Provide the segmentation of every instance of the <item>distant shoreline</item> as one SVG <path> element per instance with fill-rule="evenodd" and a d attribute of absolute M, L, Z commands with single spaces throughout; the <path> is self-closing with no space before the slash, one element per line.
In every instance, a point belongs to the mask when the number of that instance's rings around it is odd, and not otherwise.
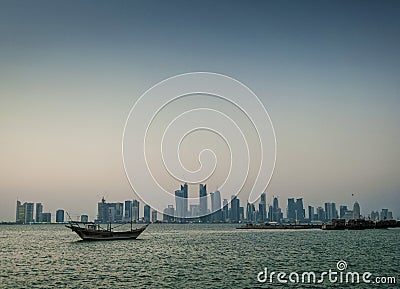
<path fill-rule="evenodd" d="M 63 225 L 68 224 L 68 222 L 58 223 L 36 223 L 26 224 L 22 224 L 14 222 L 0 222 L 0 226 L 3 225 L 5 226 L 10 225 L 26 226 L 37 225 Z"/>

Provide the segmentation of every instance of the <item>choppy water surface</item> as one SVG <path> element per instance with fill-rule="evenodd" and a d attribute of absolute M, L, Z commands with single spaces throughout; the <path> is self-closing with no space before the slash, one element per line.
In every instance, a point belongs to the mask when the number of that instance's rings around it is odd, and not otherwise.
<path fill-rule="evenodd" d="M 396 276 L 397 284 L 391 285 L 363 284 L 355 285 L 323 283 L 322 285 L 306 284 L 289 286 L 306 288 L 399 288 L 400 229 L 353 231 L 331 231 L 309 230 L 285 231 L 236 230 L 234 225 L 165 225 L 159 224 L 149 226 L 138 240 L 83 242 L 68 229 L 60 225 L 0 226 L 0 288 L 171 288 L 271 288 L 288 286 L 277 282 L 272 283 L 259 283 L 256 275 L 266 267 L 271 271 L 297 272 L 312 271 L 319 272 L 337 270 L 336 264 L 340 259 L 347 262 L 347 271 L 370 272 L 375 276 Z"/>

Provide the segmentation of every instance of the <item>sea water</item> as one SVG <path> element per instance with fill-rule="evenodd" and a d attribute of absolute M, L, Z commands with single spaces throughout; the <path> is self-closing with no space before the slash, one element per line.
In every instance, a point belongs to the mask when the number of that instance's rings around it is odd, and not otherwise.
<path fill-rule="evenodd" d="M 78 235 L 61 225 L 0 225 L 0 288 L 277 288 L 400 288 L 399 270 L 400 266 L 400 229 L 366 230 L 360 231 L 284 230 L 236 230 L 237 225 L 227 224 L 153 224 L 136 240 L 99 241 L 93 242 L 80 241 Z M 332 282 L 325 278 L 321 284 L 317 280 L 313 283 L 292 282 L 287 279 L 292 272 L 292 280 L 296 281 L 296 273 L 300 280 L 303 272 L 315 272 L 316 276 L 328 271 L 345 272 L 371 273 L 370 283 L 361 283 Z M 377 284 L 373 278 L 378 277 L 395 277 L 396 284 Z M 286 283 L 279 282 L 276 277 L 280 271 L 286 275 Z M 276 272 L 272 279 L 265 280 L 265 268 L 268 273 Z M 338 270 L 338 262 L 345 262 L 347 268 Z"/>

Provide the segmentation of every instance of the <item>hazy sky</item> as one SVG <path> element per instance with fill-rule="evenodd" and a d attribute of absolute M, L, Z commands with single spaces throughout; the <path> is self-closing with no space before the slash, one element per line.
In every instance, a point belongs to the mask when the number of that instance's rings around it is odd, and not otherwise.
<path fill-rule="evenodd" d="M 393 211 L 396 217 L 400 216 L 400 128 L 400 3 L 396 1 L 196 1 L 189 3 L 185 1 L 0 1 L 0 220 L 15 220 L 15 200 L 44 203 L 44 212 L 63 208 L 75 215 L 86 213 L 95 218 L 98 199 L 106 192 L 109 202 L 134 198 L 122 167 L 121 144 L 123 127 L 131 107 L 143 92 L 156 83 L 173 75 L 195 71 L 210 71 L 229 75 L 248 85 L 259 97 L 268 110 L 275 127 L 278 144 L 277 163 L 274 176 L 267 192 L 269 203 L 273 195 L 278 195 L 284 208 L 288 197 L 303 197 L 305 204 L 320 206 L 326 201 L 350 205 L 358 199 L 363 214 L 386 207 Z"/>

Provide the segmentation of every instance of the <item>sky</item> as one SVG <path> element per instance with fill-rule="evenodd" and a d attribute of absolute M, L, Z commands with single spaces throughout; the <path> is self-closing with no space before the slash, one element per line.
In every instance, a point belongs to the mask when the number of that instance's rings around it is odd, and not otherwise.
<path fill-rule="evenodd" d="M 400 3 L 395 1 L 195 1 L 8 1 L 2 0 L 0 7 L 0 221 L 14 221 L 16 201 L 43 202 L 45 212 L 63 208 L 73 215 L 88 214 L 93 219 L 96 215 L 97 203 L 104 194 L 110 202 L 135 198 L 124 171 L 121 148 L 123 129 L 131 107 L 147 89 L 166 78 L 179 74 L 197 71 L 207 71 L 224 74 L 239 80 L 254 91 L 268 111 L 274 125 L 277 141 L 277 161 L 273 177 L 267 191 L 268 203 L 274 195 L 279 197 L 280 205 L 285 208 L 288 197 L 303 197 L 306 205 L 322 206 L 328 201 L 351 206 L 358 199 L 363 214 L 383 208 L 391 209 L 396 217 L 400 217 L 400 153 L 399 107 L 400 101 Z M 209 183 L 210 190 L 218 187 L 218 182 Z M 189 167 L 192 151 L 187 150 Z M 193 149 L 193 155 L 198 156 L 198 149 Z M 247 198 L 239 196 L 243 204 Z"/>

